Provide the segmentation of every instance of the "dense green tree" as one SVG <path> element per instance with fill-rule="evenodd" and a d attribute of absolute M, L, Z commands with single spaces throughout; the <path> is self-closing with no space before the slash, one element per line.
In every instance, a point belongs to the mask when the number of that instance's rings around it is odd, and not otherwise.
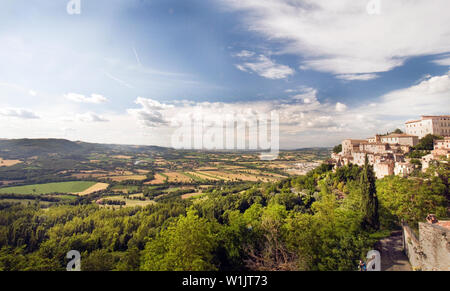
<path fill-rule="evenodd" d="M 214 231 L 215 225 L 204 218 L 200 218 L 195 211 L 192 209 L 188 211 L 186 216 L 180 216 L 177 221 L 170 224 L 167 228 L 162 230 L 156 237 L 148 242 L 144 251 L 142 259 L 141 270 L 166 271 L 172 270 L 173 271 L 196 271 L 217 270 L 217 266 L 213 263 L 213 252 L 217 247 L 218 243 L 218 239 L 217 235 Z"/>
<path fill-rule="evenodd" d="M 205 191 L 205 199 L 185 200 L 174 197 L 143 208 L 103 209 L 86 199 L 86 205 L 56 205 L 44 210 L 36 202 L 26 205 L 0 204 L 0 270 L 64 270 L 68 261 L 66 257 L 67 252 L 73 249 L 82 252 L 82 270 L 225 270 L 230 271 L 253 270 L 356 270 L 358 261 L 373 245 L 377 227 L 377 202 L 379 198 L 379 218 L 382 228 L 395 228 L 403 218 L 414 227 L 430 213 L 434 213 L 440 218 L 449 217 L 447 212 L 449 199 L 448 178 L 450 170 L 448 160 L 431 165 L 426 173 L 416 173 L 413 178 L 390 176 L 376 180 L 368 163 L 362 168 L 355 165 L 349 165 L 332 171 L 332 165 L 324 164 L 302 176 L 288 178 L 275 183 L 219 183 Z"/>
<path fill-rule="evenodd" d="M 337 154 L 341 152 L 342 150 L 342 144 L 338 144 L 340 145 L 336 145 L 333 149 L 333 152 Z"/>
<path fill-rule="evenodd" d="M 434 141 L 440 139 L 442 139 L 442 137 L 437 135 L 427 134 L 426 136 L 419 140 L 419 144 L 417 144 L 414 148 L 414 150 L 427 150 L 429 151 L 434 149 Z"/>
<path fill-rule="evenodd" d="M 365 157 L 365 163 L 362 171 L 360 180 L 361 194 L 361 209 L 363 214 L 362 217 L 362 225 L 363 229 L 370 230 L 375 230 L 379 229 L 378 199 L 376 194 L 375 177 L 374 173 L 371 166 L 369 164 L 367 154 Z"/>
<path fill-rule="evenodd" d="M 377 181 L 377 191 L 380 202 L 380 206 L 382 221 L 385 226 L 400 224 L 401 220 L 404 220 L 414 227 L 417 227 L 418 222 L 423 221 L 429 213 L 433 213 L 440 217 L 447 217 L 448 199 L 445 197 L 449 187 L 443 182 L 448 180 L 448 174 L 443 180 L 438 176 L 433 173 L 431 176 L 424 179 L 410 179 L 397 176 L 389 176 Z"/>

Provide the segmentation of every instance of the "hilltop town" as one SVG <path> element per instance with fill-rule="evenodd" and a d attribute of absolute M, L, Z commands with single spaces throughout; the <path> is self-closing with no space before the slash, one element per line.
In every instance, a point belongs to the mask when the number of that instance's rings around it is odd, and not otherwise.
<path fill-rule="evenodd" d="M 364 164 L 366 155 L 370 164 L 372 165 L 377 178 L 382 178 L 389 175 L 400 175 L 405 177 L 413 172 L 419 165 L 412 162 L 412 158 L 407 156 L 419 142 L 420 140 L 428 135 L 442 136 L 443 139 L 434 140 L 434 148 L 430 153 L 421 157 L 420 162 L 422 171 L 426 170 L 432 162 L 450 156 L 450 115 L 443 115 L 439 116 L 422 116 L 420 120 L 407 121 L 405 124 L 406 133 L 392 133 L 385 135 L 378 135 L 365 139 L 343 139 L 341 152 L 336 153 L 332 153 L 331 158 L 336 168 L 350 164 L 355 164 L 361 166 Z"/>

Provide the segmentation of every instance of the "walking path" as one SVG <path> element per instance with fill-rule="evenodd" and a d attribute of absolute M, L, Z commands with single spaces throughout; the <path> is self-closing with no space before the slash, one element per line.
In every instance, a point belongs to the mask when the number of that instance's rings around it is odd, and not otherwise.
<path fill-rule="evenodd" d="M 380 240 L 381 248 L 381 271 L 412 271 L 411 266 L 407 257 L 403 252 L 402 237 L 402 231 L 395 231 L 388 237 Z"/>

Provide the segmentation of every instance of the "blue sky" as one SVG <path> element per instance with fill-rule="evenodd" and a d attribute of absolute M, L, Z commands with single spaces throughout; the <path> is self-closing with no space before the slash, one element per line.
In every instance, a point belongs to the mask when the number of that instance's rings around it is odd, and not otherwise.
<path fill-rule="evenodd" d="M 450 5 L 448 1 L 437 0 L 434 6 L 424 1 L 380 1 L 380 12 L 373 15 L 366 10 L 367 1 L 257 0 L 148 0 L 81 0 L 81 15 L 69 15 L 66 10 L 69 0 L 16 0 L 6 2 L 0 11 L 0 116 L 2 137 L 61 137 L 99 142 L 169 145 L 168 120 L 177 112 L 209 104 L 224 104 L 231 108 L 278 109 L 281 117 L 281 147 L 329 146 L 339 142 L 344 137 L 365 137 L 377 130 L 390 130 L 421 114 L 448 114 L 450 94 L 449 68 L 450 64 Z"/>

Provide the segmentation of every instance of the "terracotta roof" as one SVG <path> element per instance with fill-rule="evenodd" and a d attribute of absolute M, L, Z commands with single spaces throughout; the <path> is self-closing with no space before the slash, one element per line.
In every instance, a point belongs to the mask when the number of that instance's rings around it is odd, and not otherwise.
<path fill-rule="evenodd" d="M 444 227 L 448 229 L 450 229 L 450 221 L 438 221 L 436 224 L 440 226 Z"/>
<path fill-rule="evenodd" d="M 413 123 L 421 121 L 422 120 L 413 120 L 405 122 L 405 124 Z"/>
<path fill-rule="evenodd" d="M 450 115 L 437 115 L 439 116 L 433 115 L 426 115 L 421 117 L 423 118 L 421 119 L 425 119 L 440 118 L 449 118 L 450 116 Z"/>
<path fill-rule="evenodd" d="M 441 118 L 449 118 L 450 116 L 450 115 L 423 115 L 420 120 L 413 120 L 405 122 L 405 124 L 407 124 L 421 121 L 422 120 L 428 119 Z"/>
<path fill-rule="evenodd" d="M 345 139 L 347 140 L 351 142 L 352 143 L 356 143 L 354 142 L 361 143 L 365 143 L 369 142 L 367 140 L 357 139 Z"/>

